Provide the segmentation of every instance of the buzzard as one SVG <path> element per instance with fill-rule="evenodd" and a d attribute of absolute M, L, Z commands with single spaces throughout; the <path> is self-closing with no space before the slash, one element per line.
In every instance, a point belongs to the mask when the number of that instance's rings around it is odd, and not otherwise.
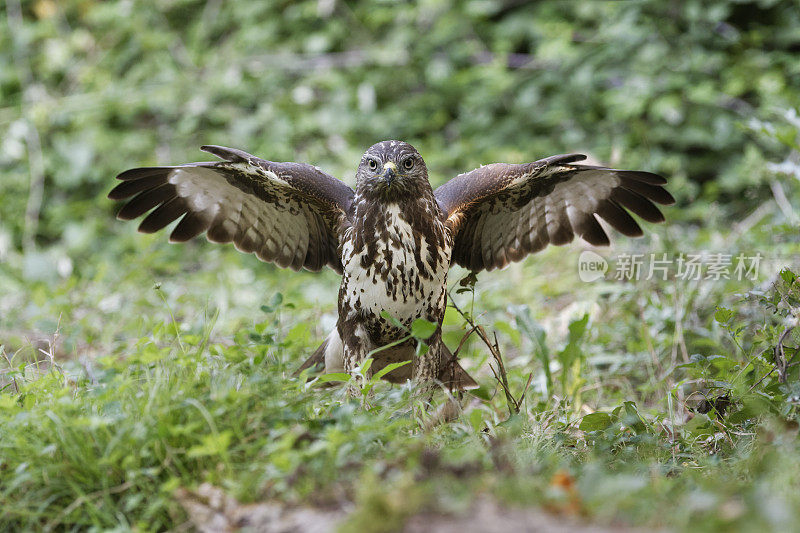
<path fill-rule="evenodd" d="M 629 211 L 648 222 L 661 222 L 665 219 L 655 204 L 669 205 L 675 201 L 663 186 L 667 180 L 655 174 L 578 164 L 585 155 L 558 155 L 525 164 L 493 163 L 459 175 L 433 191 L 424 160 L 411 144 L 393 140 L 376 143 L 365 152 L 357 169 L 355 190 L 318 168 L 305 163 L 266 161 L 237 149 L 214 146 L 201 147 L 222 161 L 127 170 L 117 177 L 121 182 L 108 195 L 113 200 L 127 200 L 117 217 L 126 221 L 147 214 L 138 229 L 145 233 L 155 232 L 180 219 L 170 235 L 170 242 L 184 242 L 205 232 L 208 240 L 220 243 L 233 242 L 237 249 L 282 267 L 318 271 L 327 266 L 341 274 L 336 327 L 303 366 L 353 373 L 371 351 L 403 339 L 414 320 L 423 318 L 438 326 L 426 343 L 430 349 L 417 353 L 412 339 L 375 353 L 371 373 L 397 361 L 413 361 L 385 375 L 390 382 L 405 382 L 409 377 L 428 386 L 436 380 L 452 388 L 471 388 L 477 386 L 441 340 L 441 325 L 445 311 L 447 274 L 453 263 L 474 271 L 497 269 L 550 245 L 564 245 L 577 236 L 594 245 L 609 245 L 609 239 L 598 217 L 626 236 L 641 236 L 642 230 Z"/>

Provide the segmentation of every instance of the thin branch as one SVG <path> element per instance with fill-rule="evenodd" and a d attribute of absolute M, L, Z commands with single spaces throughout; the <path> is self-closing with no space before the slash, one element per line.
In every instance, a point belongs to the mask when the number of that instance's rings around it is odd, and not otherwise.
<path fill-rule="evenodd" d="M 6 351 L 4 346 L 0 344 L 0 353 L 6 361 L 8 365 L 9 371 L 11 374 L 11 382 L 13 383 L 16 393 L 19 393 L 20 389 L 16 379 L 16 377 L 13 373 L 14 368 L 11 360 Z M 0 387 L 0 391 L 4 390 Z"/>
<path fill-rule="evenodd" d="M 450 293 L 448 292 L 449 301 L 456 310 L 467 322 L 471 328 L 470 334 L 474 330 L 489 349 L 498 367 L 497 371 L 491 364 L 489 366 L 495 378 L 501 386 L 506 398 L 510 416 L 518 414 L 521 408 L 522 398 L 519 401 L 515 399 L 509 388 L 506 371 L 495 333 L 494 342 L 491 341 L 482 325 L 476 325 L 471 317 L 465 314 L 455 302 Z M 532 379 L 532 373 L 529 381 Z"/>
<path fill-rule="evenodd" d="M 768 377 L 774 373 L 778 368 L 777 366 L 773 366 L 773 368 L 763 376 L 748 389 L 751 391 Z M 787 361 L 786 369 L 796 365 L 797 363 L 793 362 L 794 360 L 800 352 L 800 346 L 795 351 L 791 358 Z"/>
<path fill-rule="evenodd" d="M 461 339 L 457 348 L 454 353 L 454 358 L 457 358 L 461 350 L 470 336 L 477 330 L 473 327 L 463 335 Z"/>
<path fill-rule="evenodd" d="M 168 313 L 172 321 L 173 326 L 175 329 L 175 335 L 182 353 L 186 355 L 186 350 L 182 342 L 179 325 L 175 317 L 169 304 L 163 291 L 162 291 L 160 283 L 156 283 L 154 288 L 161 298 L 165 305 L 168 311 Z"/>
<path fill-rule="evenodd" d="M 791 224 L 796 225 L 797 221 L 797 217 L 792 206 L 785 193 L 780 183 L 776 180 L 772 180 L 770 183 L 770 187 L 777 205 Z"/>
<path fill-rule="evenodd" d="M 775 360 L 775 367 L 778 371 L 779 375 L 779 380 L 781 383 L 785 383 L 787 379 L 786 372 L 789 361 L 787 361 L 783 344 L 786 338 L 794 328 L 794 325 L 786 328 L 779 338 L 776 346 L 774 350 Z"/>

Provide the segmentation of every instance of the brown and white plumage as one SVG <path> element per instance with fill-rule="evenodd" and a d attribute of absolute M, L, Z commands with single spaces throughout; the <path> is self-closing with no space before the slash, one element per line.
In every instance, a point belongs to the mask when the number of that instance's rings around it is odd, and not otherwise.
<path fill-rule="evenodd" d="M 572 241 L 575 235 L 596 246 L 609 245 L 609 239 L 596 217 L 602 218 L 615 229 L 628 236 L 642 236 L 642 230 L 628 209 L 648 222 L 661 222 L 665 219 L 654 203 L 666 205 L 673 203 L 675 199 L 662 187 L 667 181 L 658 175 L 646 172 L 617 170 L 602 167 L 574 164 L 586 157 L 579 154 L 554 156 L 527 164 L 490 164 L 458 176 L 436 189 L 435 195 L 454 233 L 453 262 L 474 271 L 496 269 L 540 250 L 548 244 L 562 245 Z"/>
<path fill-rule="evenodd" d="M 123 181 L 109 193 L 109 198 L 116 200 L 130 199 L 117 215 L 124 220 L 137 218 L 152 209 L 139 226 L 140 232 L 153 233 L 182 218 L 169 237 L 172 242 L 184 242 L 205 232 L 209 241 L 221 243 L 233 242 L 240 251 L 256 254 L 260 259 L 297 270 L 301 268 L 317 271 L 327 265 L 341 273 L 341 262 L 338 252 L 340 225 L 348 223 L 347 214 L 354 195 L 352 189 L 337 179 L 310 165 L 297 163 L 278 163 L 264 160 L 238 150 L 214 146 L 203 146 L 203 150 L 223 158 L 222 162 L 198 163 L 169 167 L 138 168 L 126 171 L 117 177 Z"/>
<path fill-rule="evenodd" d="M 410 378 L 425 381 L 437 380 L 453 388 L 477 387 L 441 340 L 441 323 L 445 313 L 447 272 L 453 262 L 475 271 L 501 268 L 551 244 L 564 245 L 577 235 L 593 245 L 609 245 L 608 237 L 597 217 L 625 235 L 638 236 L 643 232 L 629 211 L 651 223 L 665 220 L 655 204 L 670 205 L 674 200 L 663 186 L 667 182 L 656 174 L 575 164 L 586 157 L 578 154 L 554 156 L 527 164 L 492 163 L 456 177 L 433 191 L 423 159 L 411 145 L 398 141 L 384 141 L 369 148 L 358 165 L 356 191 L 339 180 L 308 164 L 270 162 L 235 149 L 212 146 L 202 147 L 224 161 L 128 170 L 117 177 L 122 181 L 108 196 L 116 200 L 128 200 L 117 216 L 126 220 L 147 214 L 138 229 L 154 233 L 180 218 L 169 239 L 181 243 L 205 232 L 212 242 L 233 242 L 238 249 L 287 268 L 317 270 L 327 265 L 343 275 L 339 296 L 337 328 L 300 369 L 317 366 L 353 373 L 370 351 L 402 338 L 413 321 L 421 317 L 439 326 L 427 342 L 431 349 L 415 358 L 413 341 L 375 354 L 374 371 L 398 359 L 412 358 L 414 362 L 385 376 L 394 383 Z M 384 310 L 402 324 L 402 328 L 381 316 Z"/>

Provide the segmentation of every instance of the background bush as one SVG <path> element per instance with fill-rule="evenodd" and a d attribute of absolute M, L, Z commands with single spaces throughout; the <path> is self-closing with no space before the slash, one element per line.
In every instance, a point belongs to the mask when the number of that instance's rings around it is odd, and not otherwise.
<path fill-rule="evenodd" d="M 429 1 L 418 3 L 310 1 L 293 2 L 93 1 L 12 0 L 3 10 L 9 29 L 0 33 L 0 154 L 1 227 L 16 248 L 22 246 L 30 171 L 44 179 L 37 243 L 45 244 L 69 239 L 77 222 L 92 241 L 117 228 L 107 221 L 112 206 L 104 198 L 115 174 L 134 165 L 173 164 L 205 158 L 196 151 L 201 143 L 237 146 L 269 159 L 310 161 L 350 181 L 360 152 L 377 140 L 396 137 L 419 145 L 437 181 L 492 160 L 521 161 L 569 151 L 584 151 L 607 163 L 658 171 L 673 177 L 673 189 L 691 216 L 701 216 L 704 202 L 720 201 L 737 217 L 764 194 L 764 161 L 779 154 L 775 146 L 755 138 L 745 126 L 751 118 L 769 119 L 776 110 L 800 107 L 800 32 L 800 13 L 793 2 L 764 0 L 733 2 L 571 2 Z"/>

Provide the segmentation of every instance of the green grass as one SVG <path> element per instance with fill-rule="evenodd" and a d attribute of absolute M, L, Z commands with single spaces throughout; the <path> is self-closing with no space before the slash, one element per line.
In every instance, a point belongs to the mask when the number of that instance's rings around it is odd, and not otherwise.
<path fill-rule="evenodd" d="M 498 336 L 511 394 L 519 399 L 531 371 L 534 378 L 517 415 L 489 370 L 490 350 L 473 337 L 461 353 L 483 387 L 462 400 L 463 412 L 454 422 L 436 425 L 429 422 L 443 396 L 427 407 L 406 388 L 379 383 L 366 403 L 348 398 L 342 387 L 326 388 L 290 374 L 320 339 L 332 311 L 336 277 L 288 273 L 263 266 L 230 250 L 203 245 L 188 258 L 180 247 L 168 247 L 154 238 L 140 269 L 105 269 L 99 260 L 95 275 L 46 284 L 18 278 L 36 307 L 18 307 L 13 318 L 22 330 L 49 327 L 56 335 L 35 354 L 22 336 L 3 349 L 0 401 L 0 529 L 172 528 L 188 520 L 175 491 L 209 482 L 245 503 L 267 501 L 337 508 L 354 505 L 342 528 L 354 531 L 391 531 L 420 512 L 463 512 L 475 498 L 489 497 L 509 506 L 533 507 L 599 524 L 668 527 L 687 530 L 788 530 L 795 527 L 800 502 L 794 366 L 788 383 L 779 383 L 768 353 L 785 327 L 784 319 L 798 291 L 795 277 L 787 272 L 772 286 L 743 297 L 753 282 L 627 284 L 611 281 L 583 285 L 573 273 L 577 247 L 557 249 L 503 272 L 481 276 L 473 291 L 458 294 L 458 273 L 451 279 L 457 304 Z M 465 320 L 451 308 L 444 323 L 448 343 L 455 347 L 465 331 Z M 722 413 L 697 411 L 698 395 L 731 397 L 731 407 Z M 257 289 L 264 304 L 239 303 Z M 521 286 L 501 282 L 515 277 L 530 280 Z M 715 235 L 694 236 L 698 248 Z M 688 364 L 679 351 L 681 343 L 689 348 Z M 647 243 L 621 241 L 617 249 Z M 549 383 L 542 361 L 549 361 Z M 119 296 L 116 306 L 104 299 Z"/>

